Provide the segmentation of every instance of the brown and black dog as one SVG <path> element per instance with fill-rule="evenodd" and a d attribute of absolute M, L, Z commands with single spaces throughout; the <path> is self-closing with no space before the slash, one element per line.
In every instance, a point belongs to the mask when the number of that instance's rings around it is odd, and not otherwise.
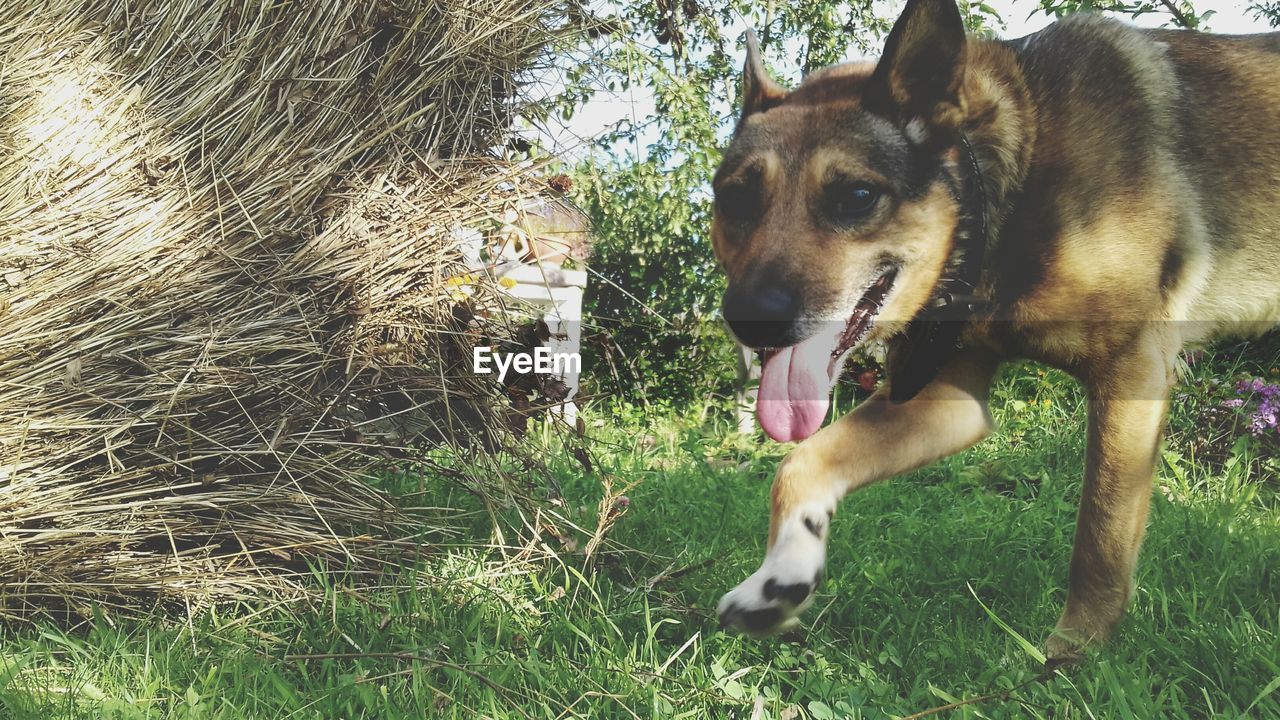
<path fill-rule="evenodd" d="M 909 0 L 877 64 L 842 64 L 814 73 L 791 91 L 771 81 L 749 36 L 742 115 L 715 179 L 714 249 L 729 278 L 723 313 L 743 344 L 765 350 L 758 414 L 766 433 L 781 441 L 804 441 L 783 461 L 774 480 L 768 548 L 762 567 L 722 599 L 718 611 L 724 624 L 760 634 L 786 627 L 806 607 L 823 573 L 828 526 L 839 498 L 858 488 L 963 450 L 994 430 L 986 399 L 991 379 L 1002 361 L 1025 357 L 1065 369 L 1085 386 L 1088 402 L 1087 460 L 1064 611 L 1046 646 L 1051 661 L 1069 661 L 1110 634 L 1127 606 L 1178 352 L 1187 344 L 1268 329 L 1280 320 L 1280 35 L 1236 36 L 1144 30 L 1095 16 L 1073 16 L 1018 41 L 968 38 L 954 0 Z M 852 412 L 821 431 L 831 388 L 847 353 L 872 339 L 888 343 L 887 385 Z"/>

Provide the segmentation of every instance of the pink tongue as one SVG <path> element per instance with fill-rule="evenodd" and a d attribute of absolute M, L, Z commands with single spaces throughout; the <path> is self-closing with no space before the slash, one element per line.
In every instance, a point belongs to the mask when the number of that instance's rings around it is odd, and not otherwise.
<path fill-rule="evenodd" d="M 761 426 L 772 439 L 781 442 L 801 441 L 816 432 L 826 417 L 832 384 L 828 371 L 836 338 L 822 332 L 796 345 L 775 352 L 766 360 L 762 373 L 758 398 L 757 414 Z"/>

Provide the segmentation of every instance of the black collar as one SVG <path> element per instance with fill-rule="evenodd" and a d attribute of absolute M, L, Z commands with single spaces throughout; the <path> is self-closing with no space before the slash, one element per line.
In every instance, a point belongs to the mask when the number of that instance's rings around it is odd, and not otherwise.
<path fill-rule="evenodd" d="M 962 132 L 959 140 L 968 166 L 961 169 L 957 184 L 959 199 L 964 213 L 956 228 L 953 243 L 952 271 L 939 280 L 932 302 L 913 319 L 891 350 L 888 366 L 891 400 L 896 403 L 908 401 L 933 380 L 941 369 L 959 350 L 961 335 L 969 319 L 989 305 L 989 301 L 978 295 L 989 231 L 987 194 L 981 170 L 972 146 Z"/>

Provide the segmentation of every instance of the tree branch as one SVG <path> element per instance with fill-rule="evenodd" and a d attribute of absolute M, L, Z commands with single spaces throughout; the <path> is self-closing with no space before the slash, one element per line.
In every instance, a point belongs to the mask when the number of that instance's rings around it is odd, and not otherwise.
<path fill-rule="evenodd" d="M 1194 20 L 1182 12 L 1172 0 L 1161 0 L 1161 2 L 1169 11 L 1173 16 L 1177 24 L 1184 28 L 1196 30 Z"/>

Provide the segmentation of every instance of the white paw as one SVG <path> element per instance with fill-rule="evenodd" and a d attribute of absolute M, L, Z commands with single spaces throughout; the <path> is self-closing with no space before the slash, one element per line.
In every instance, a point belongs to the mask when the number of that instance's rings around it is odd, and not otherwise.
<path fill-rule="evenodd" d="M 814 592 L 821 583 L 825 562 L 825 546 L 831 515 L 827 508 L 816 504 L 798 509 L 781 525 L 775 545 L 768 553 L 760 569 L 721 598 L 717 610 L 722 627 L 731 627 L 756 635 L 769 635 L 796 625 L 800 613 L 811 603 Z"/>

